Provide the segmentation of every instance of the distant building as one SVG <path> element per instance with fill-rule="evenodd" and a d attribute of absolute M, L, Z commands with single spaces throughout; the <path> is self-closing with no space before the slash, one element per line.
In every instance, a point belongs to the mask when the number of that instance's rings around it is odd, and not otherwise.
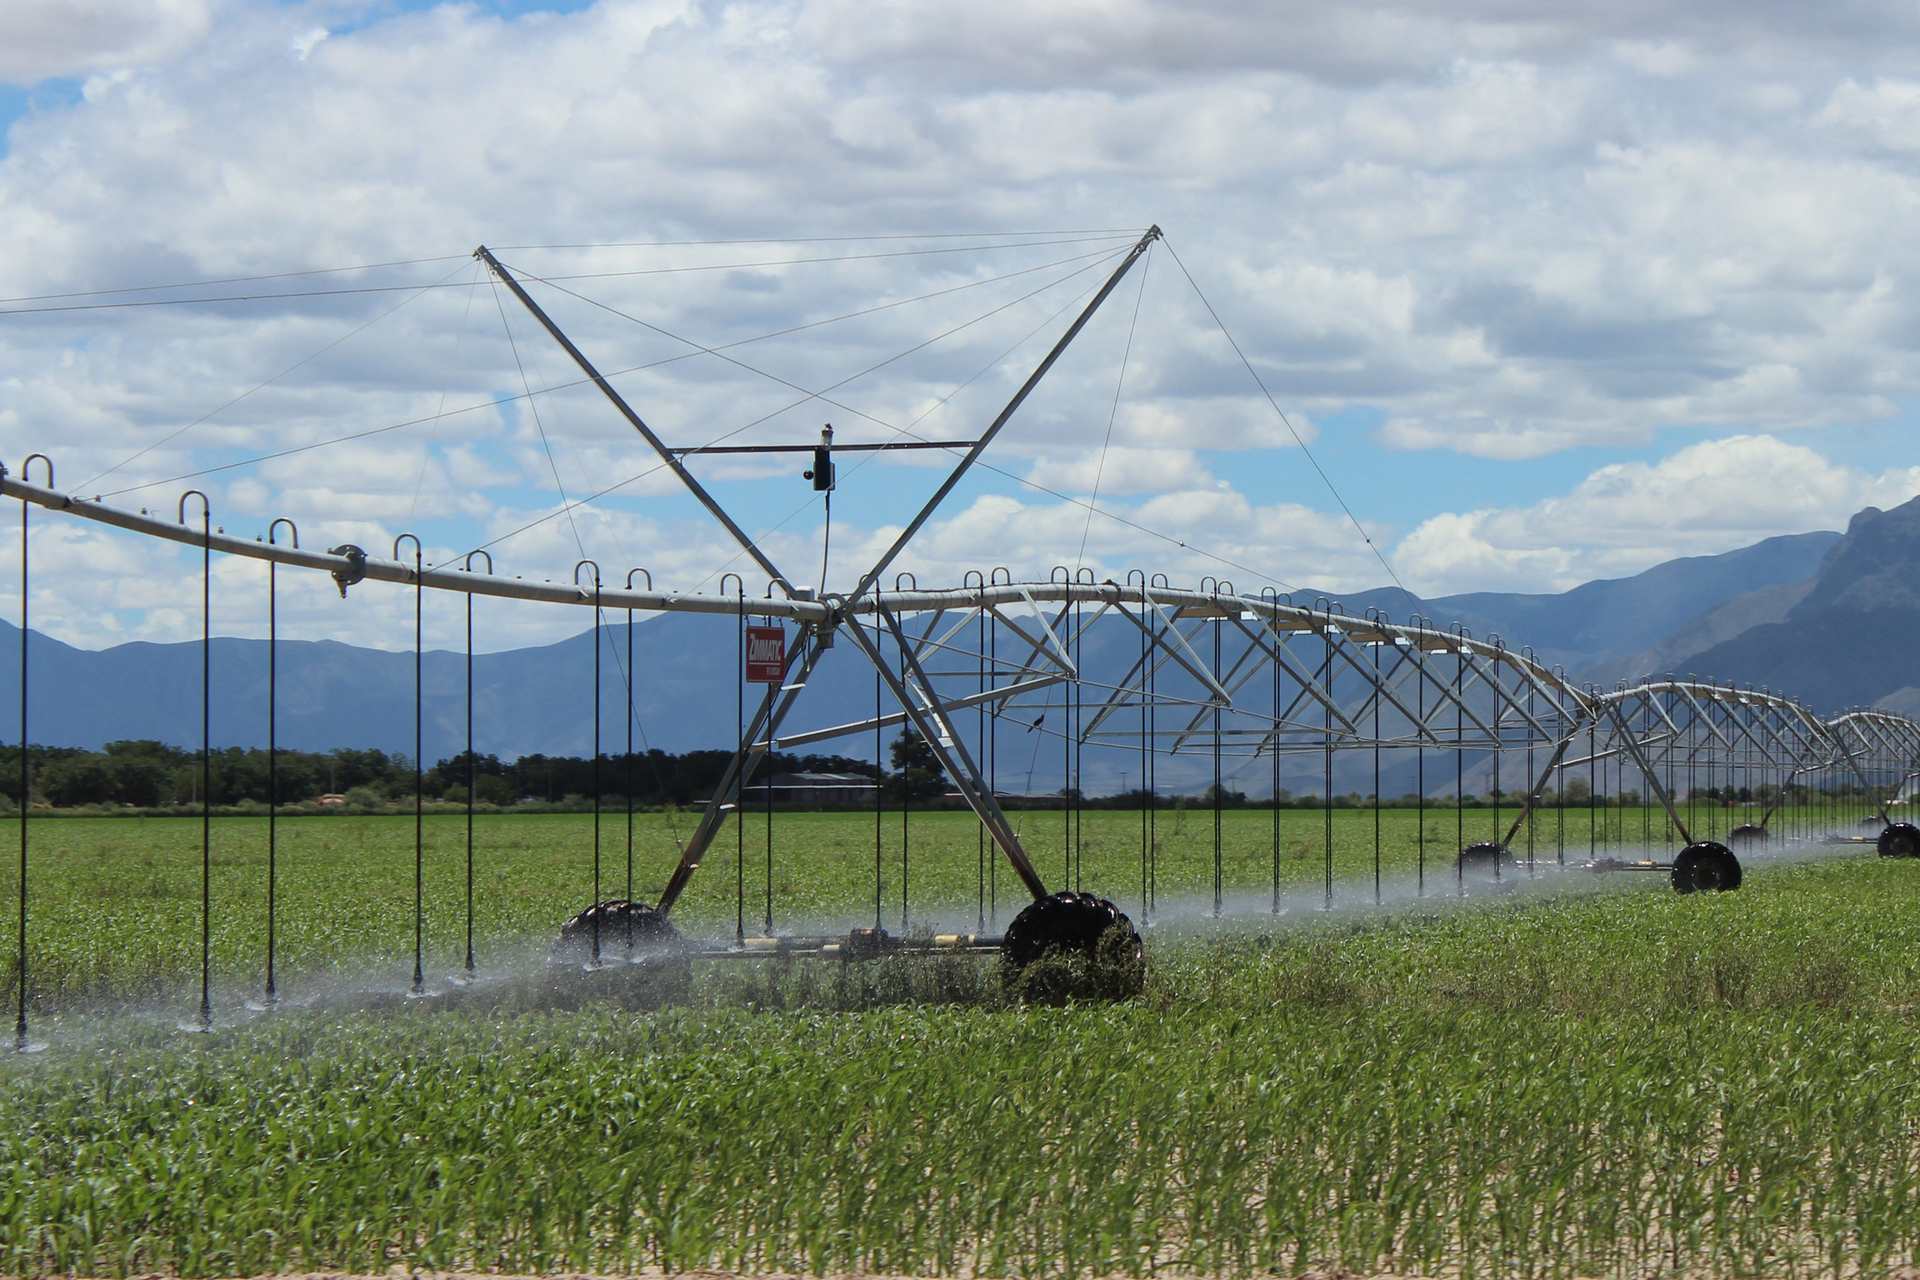
<path fill-rule="evenodd" d="M 871 801 L 875 788 L 875 781 L 866 775 L 837 773 L 780 773 L 772 775 L 766 782 L 746 787 L 747 795 L 765 802 L 769 786 L 773 801 L 787 803 L 859 803 Z"/>

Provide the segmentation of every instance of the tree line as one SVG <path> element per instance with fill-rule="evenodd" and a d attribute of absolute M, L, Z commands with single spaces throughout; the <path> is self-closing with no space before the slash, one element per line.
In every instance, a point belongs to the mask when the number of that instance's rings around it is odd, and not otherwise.
<path fill-rule="evenodd" d="M 712 796 L 732 756 L 727 750 L 697 750 L 676 754 L 655 749 L 642 753 L 601 755 L 597 775 L 592 757 L 529 754 L 510 761 L 463 753 L 435 762 L 419 779 L 425 799 L 465 803 L 471 778 L 476 803 L 503 807 L 534 800 L 558 805 L 589 802 L 597 788 L 604 803 L 648 807 L 697 805 Z M 278 751 L 271 779 L 266 750 L 227 747 L 209 753 L 207 787 L 212 805 L 302 804 L 330 794 L 365 807 L 412 801 L 415 785 L 414 765 L 406 754 L 345 747 L 327 752 Z M 112 806 L 155 808 L 199 805 L 202 775 L 200 752 L 151 740 L 113 741 L 100 750 L 34 745 L 27 752 L 33 803 L 59 807 Z M 882 797 L 890 801 L 938 802 L 949 786 L 933 749 L 909 729 L 891 743 L 888 771 L 866 761 L 834 755 L 769 753 L 750 785 L 780 773 L 830 773 L 880 779 Z M 1093 798 L 1074 791 L 1005 800 L 1010 807 L 1168 808 L 1213 806 L 1212 787 L 1196 796 L 1133 790 Z M 1332 798 L 1332 808 L 1519 805 L 1524 792 L 1491 790 L 1486 796 L 1377 797 L 1354 792 Z M 1547 788 L 1538 801 L 1547 807 L 1634 806 L 1644 802 L 1638 789 L 1592 796 L 1584 779 L 1572 778 L 1562 793 Z M 1283 788 L 1275 800 L 1224 788 L 1218 800 L 1224 808 L 1325 808 L 1329 802 L 1316 794 L 1297 795 Z M 1699 789 L 1695 800 L 1766 804 L 1782 798 L 1779 785 Z M 1821 788 L 1797 782 L 1785 787 L 1787 803 L 1804 804 L 1820 798 L 1854 798 L 1867 790 L 1845 782 Z M 0 745 L 0 795 L 16 806 L 20 798 L 20 748 Z"/>
<path fill-rule="evenodd" d="M 300 804 L 328 795 L 343 796 L 351 804 L 374 805 L 413 800 L 416 783 L 413 761 L 406 754 L 346 747 L 327 752 L 277 751 L 271 765 L 266 750 L 230 747 L 209 752 L 205 798 L 217 806 L 253 803 Z M 27 759 L 33 803 L 64 807 L 102 805 L 153 808 L 200 804 L 203 768 L 199 752 L 152 740 L 123 740 L 97 750 L 31 745 Z M 556 803 L 592 797 L 596 778 L 593 758 L 531 754 L 506 762 L 492 754 L 469 756 L 463 752 L 426 768 L 418 782 L 428 800 L 465 802 L 470 778 L 476 802 L 504 806 L 531 799 Z M 676 754 L 655 749 L 643 753 L 602 755 L 597 765 L 600 795 L 623 805 L 629 797 L 639 806 L 690 805 L 707 799 L 720 781 L 733 753 L 723 750 L 699 750 Z M 837 756 L 771 752 L 755 776 L 797 772 L 854 774 L 870 778 L 882 772 L 869 762 Z M 0 794 L 16 806 L 20 801 L 20 747 L 0 747 Z M 890 790 L 899 788 L 896 774 L 884 777 Z"/>

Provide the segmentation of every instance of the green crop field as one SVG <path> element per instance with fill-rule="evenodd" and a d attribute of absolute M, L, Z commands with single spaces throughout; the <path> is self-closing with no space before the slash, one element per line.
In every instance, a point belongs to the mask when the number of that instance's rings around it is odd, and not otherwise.
<path fill-rule="evenodd" d="M 287 1270 L 635 1271 L 641 1268 L 1042 1276 L 1295 1274 L 1306 1269 L 1498 1276 L 1873 1274 L 1920 1257 L 1920 865 L 1839 852 L 1809 863 L 1756 863 L 1738 894 L 1673 896 L 1662 877 L 1548 880 L 1530 892 L 1393 901 L 1385 909 L 1150 930 L 1148 990 L 1128 1004 L 1022 1009 L 1000 987 L 991 960 L 701 961 L 685 1002 L 651 1012 L 328 1001 L 260 1016 L 237 1011 L 238 995 L 257 983 L 264 896 L 264 822 L 215 822 L 215 957 L 223 1026 L 210 1036 L 175 1031 L 198 975 L 199 825 L 191 820 L 55 819 L 35 825 L 33 988 L 46 1053 L 0 1057 L 0 1274 L 235 1275 Z M 412 818 L 323 818 L 282 823 L 281 938 L 289 992 L 346 969 L 404 978 L 411 960 Z M 588 899 L 591 822 L 559 815 L 484 819 L 478 826 L 476 900 L 483 965 L 525 952 Z M 775 923 L 858 923 L 874 891 L 871 818 L 781 813 L 775 822 Z M 965 815 L 914 815 L 909 854 L 914 907 L 962 924 L 976 911 L 977 837 Z M 456 963 L 463 934 L 464 821 L 428 820 L 428 947 L 438 974 Z M 1211 895 L 1212 814 L 1158 814 L 1163 902 Z M 1087 887 L 1138 896 L 1139 814 L 1088 812 L 1081 838 Z M 1228 887 L 1251 900 L 1271 884 L 1271 814 L 1226 814 Z M 684 904 L 688 931 L 733 931 L 735 843 L 723 838 Z M 1336 810 L 1336 870 L 1346 895 L 1371 893 L 1373 813 Z M 1322 814 L 1283 811 L 1283 879 L 1310 889 L 1322 874 Z M 1385 873 L 1404 885 L 1418 855 L 1411 812 L 1381 812 Z M 647 815 L 637 829 L 643 892 L 660 882 L 674 849 L 668 816 Z M 1049 879 L 1063 875 L 1059 812 L 1020 818 Z M 602 827 L 607 889 L 625 888 L 625 815 Z M 747 825 L 747 898 L 764 904 L 764 831 Z M 896 924 L 899 814 L 886 829 L 888 925 Z M 1454 840 L 1452 812 L 1428 815 L 1443 867 Z M 1568 851 L 1584 852 L 1587 829 L 1568 812 Z M 1000 872 L 1001 920 L 1018 903 Z"/>
<path fill-rule="evenodd" d="M 35 821 L 31 836 L 30 998 L 52 1011 L 99 998 L 117 1001 L 157 997 L 199 977 L 201 825 L 196 818 L 63 818 Z M 276 952 L 283 983 L 297 991 L 301 976 L 412 970 L 415 820 L 408 816 L 286 817 L 278 821 Z M 757 812 L 723 832 L 674 916 L 689 935 L 731 938 L 743 913 L 748 933 L 764 932 L 770 895 L 775 930 L 832 929 L 873 922 L 876 827 L 871 813 L 779 813 L 773 815 L 771 895 L 766 819 Z M 525 955 L 592 899 L 594 828 L 590 815 L 480 815 L 474 827 L 474 938 L 481 965 Z M 979 824 L 966 812 L 884 813 L 878 874 L 884 925 L 899 931 L 904 837 L 907 926 L 973 930 L 1002 928 L 1026 900 L 1019 884 L 987 845 L 984 869 Z M 1141 915 L 1143 823 L 1139 811 L 1088 810 L 1078 815 L 1075 839 L 1060 810 L 1011 815 L 1049 887 L 1083 887 L 1111 897 L 1137 918 Z M 212 947 L 215 985 L 236 993 L 258 988 L 265 966 L 267 851 L 265 818 L 219 818 L 212 821 Z M 1401 897 L 1421 884 L 1421 824 L 1414 810 L 1334 809 L 1334 875 L 1341 899 L 1371 899 L 1378 819 L 1381 880 Z M 423 822 L 425 950 L 430 971 L 457 972 L 465 951 L 467 830 L 464 815 L 438 812 Z M 1152 815 L 1152 891 L 1162 907 L 1212 907 L 1213 811 L 1169 808 Z M 1602 809 L 1601 830 L 1590 837 L 1588 810 L 1542 811 L 1532 831 L 1532 857 L 1543 866 L 1584 858 L 1590 846 L 1639 845 L 1647 833 L 1663 851 L 1677 843 L 1657 811 Z M 1228 809 L 1222 816 L 1222 881 L 1225 898 L 1249 910 L 1270 901 L 1275 870 L 1273 811 Z M 1314 901 L 1325 883 L 1326 811 L 1279 811 L 1279 879 L 1287 901 Z M 1512 820 L 1489 809 L 1429 810 L 1425 816 L 1424 885 L 1435 894 L 1453 890 L 1452 856 L 1464 840 L 1490 840 Z M 633 818 L 634 894 L 651 901 L 674 864 L 694 815 L 649 813 Z M 628 817 L 608 812 L 600 825 L 603 897 L 626 894 Z M 1703 808 L 1688 818 L 1697 831 L 1721 833 L 1750 814 Z M 0 858 L 0 884 L 11 902 L 15 868 Z M 10 965 L 0 989 L 12 1001 L 15 976 Z M 1513 844 L 1523 864 L 1530 848 L 1525 832 Z"/>

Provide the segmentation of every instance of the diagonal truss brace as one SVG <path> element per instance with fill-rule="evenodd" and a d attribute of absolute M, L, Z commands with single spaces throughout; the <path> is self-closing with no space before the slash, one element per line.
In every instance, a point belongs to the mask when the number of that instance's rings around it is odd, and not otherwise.
<path fill-rule="evenodd" d="M 859 601 L 870 590 L 945 500 L 1133 266 L 1152 244 L 1163 237 L 1157 224 L 1146 231 L 1091 300 L 937 490 L 848 595 L 849 602 Z"/>
<path fill-rule="evenodd" d="M 969 804 L 1035 900 L 1047 897 L 1047 890 L 948 717 L 947 712 L 892 613 L 882 609 L 880 616 L 898 644 L 903 668 L 896 676 L 865 629 L 855 624 L 846 630 L 856 645 L 862 649 Z M 915 697 L 916 688 L 925 696 Z"/>
<path fill-rule="evenodd" d="M 475 253 L 539 322 L 681 481 L 689 491 L 732 536 L 768 577 L 791 596 L 795 594 L 793 586 L 751 538 L 686 468 L 679 455 L 668 447 L 526 291 L 519 282 L 483 244 Z"/>
<path fill-rule="evenodd" d="M 785 719 L 822 654 L 830 645 L 832 632 L 821 627 L 789 655 L 785 681 L 778 685 L 770 685 L 697 826 L 682 850 L 681 856 L 654 909 L 659 915 L 667 915 L 695 873 L 729 813 L 735 810 L 747 779 L 772 746 L 779 724 Z M 798 679 L 792 678 L 796 661 L 799 667 Z"/>

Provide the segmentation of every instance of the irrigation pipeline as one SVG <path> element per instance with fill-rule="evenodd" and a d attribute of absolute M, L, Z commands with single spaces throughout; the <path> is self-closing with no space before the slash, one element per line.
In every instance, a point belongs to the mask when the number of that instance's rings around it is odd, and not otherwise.
<path fill-rule="evenodd" d="M 1321 671 L 1298 673 L 1310 700 L 1335 723 L 1310 726 L 1350 746 L 1510 749 L 1543 744 L 1563 746 L 1555 767 L 1588 763 L 1588 757 L 1564 755 L 1571 723 L 1620 730 L 1595 758 L 1652 768 L 1648 751 L 1680 740 L 1686 723 L 1706 726 L 1720 750 L 1754 750 L 1776 763 L 1790 756 L 1798 773 L 1846 766 L 1852 754 L 1897 755 L 1920 767 L 1920 721 L 1871 708 L 1824 720 L 1784 693 L 1670 678 L 1604 690 L 1578 682 L 1494 636 L 1474 637 L 1463 629 L 1348 615 L 1325 599 L 1305 608 L 1276 593 L 1248 597 L 1210 579 L 1211 589 L 1180 589 L 1136 575 L 1137 581 L 976 582 L 962 588 L 874 591 L 850 601 L 834 595 L 814 600 L 808 590 L 753 602 L 755 616 L 794 622 L 817 635 L 858 619 L 961 612 L 989 616 L 1020 634 L 1016 613 L 1028 614 L 1024 639 L 1052 664 L 1008 685 L 941 701 L 950 710 L 995 703 L 1054 684 L 1080 682 L 1070 651 L 1104 610 L 1125 608 L 1147 622 L 1142 646 L 1182 669 L 1201 687 L 1198 699 L 1161 694 L 1150 701 L 1257 714 L 1234 704 L 1233 691 L 1177 630 L 1178 620 L 1253 623 L 1250 633 L 1269 643 L 1297 635 L 1363 650 L 1385 645 L 1406 655 L 1443 655 L 1516 678 L 1516 691 L 1497 690 L 1491 714 L 1477 718 L 1465 702 L 1437 684 L 1420 684 L 1455 721 L 1442 736 L 1432 710 L 1398 707 L 1406 734 L 1384 739 L 1335 705 L 1334 678 Z M 593 586 L 521 578 L 379 558 L 347 546 L 325 552 L 191 527 L 142 510 L 135 513 L 0 474 L 0 496 L 199 549 L 329 573 L 343 590 L 362 581 L 382 581 L 435 590 L 617 611 L 738 614 L 737 596 Z M 841 728 L 782 736 L 779 745 L 796 745 L 907 722 L 911 716 L 902 711 Z M 1737 706 L 1768 713 L 1776 720 L 1762 734 L 1716 724 L 1711 708 Z M 1063 639 L 1040 613 L 1046 605 L 1098 607 Z M 1248 747 L 1244 730 L 1224 750 L 1263 755 L 1281 745 L 1270 730 Z M 1083 736 L 1095 740 L 1117 704 L 1111 699 L 1084 723 Z M 1551 700 L 1549 713 L 1521 708 L 1518 690 Z M 1644 716 L 1653 732 L 1631 732 L 1636 716 Z M 1279 709 L 1269 720 L 1278 728 L 1287 718 Z"/>
<path fill-rule="evenodd" d="M 142 511 L 136 513 L 0 476 L 0 496 L 157 538 L 227 554 L 327 572 L 343 585 L 382 581 L 469 594 L 561 604 L 617 610 L 735 614 L 739 606 L 735 597 L 607 587 L 602 589 L 446 568 L 424 568 L 351 550 L 322 552 L 216 532 L 208 534 Z M 1526 667 L 1540 683 L 1579 700 L 1582 688 L 1500 644 L 1433 628 L 1405 626 L 1280 603 L 1275 598 L 1238 596 L 1160 586 L 1052 582 L 985 585 L 956 589 L 885 592 L 884 607 L 895 615 L 1053 603 L 1132 604 L 1178 612 L 1182 617 L 1267 618 L 1286 630 L 1321 632 L 1337 630 L 1361 642 L 1418 644 L 1421 648 L 1465 652 L 1517 668 Z M 882 599 L 872 593 L 852 602 L 795 597 L 755 601 L 754 614 L 817 626 L 854 616 L 872 617 L 880 611 Z"/>

